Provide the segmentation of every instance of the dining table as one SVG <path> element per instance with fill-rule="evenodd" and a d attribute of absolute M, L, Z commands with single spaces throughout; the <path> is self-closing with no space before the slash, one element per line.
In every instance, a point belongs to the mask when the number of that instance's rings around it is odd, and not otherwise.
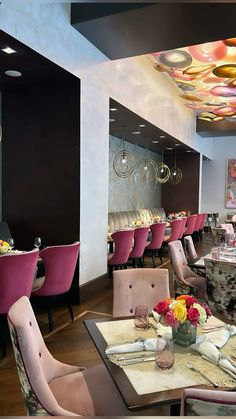
<path fill-rule="evenodd" d="M 205 269 L 205 259 L 215 260 L 219 260 L 225 262 L 225 263 L 234 264 L 236 263 L 236 247 L 225 247 L 223 248 L 219 247 L 217 248 L 213 248 L 202 256 L 196 258 L 190 262 L 188 262 L 188 266 L 191 268 Z"/>
<path fill-rule="evenodd" d="M 134 414 L 138 415 L 140 411 L 147 409 L 150 415 L 150 408 L 154 410 L 152 414 L 157 415 L 157 408 L 161 406 L 168 406 L 170 410 L 170 415 L 179 415 L 181 398 L 184 388 L 193 386 L 201 388 L 227 390 L 236 390 L 236 375 L 234 379 L 224 371 L 217 366 L 202 358 L 200 354 L 190 349 L 174 345 L 175 357 L 175 362 L 173 371 L 169 372 L 160 372 L 156 366 L 154 358 L 147 359 L 142 352 L 141 357 L 136 364 L 137 355 L 129 354 L 106 355 L 106 349 L 125 343 L 136 342 L 141 339 L 158 338 L 155 327 L 150 327 L 145 330 L 140 331 L 135 328 L 133 318 L 126 318 L 116 319 L 106 318 L 104 319 L 98 319 L 84 320 L 84 324 L 113 380 L 117 387 L 127 407 Z M 212 316 L 208 326 L 210 330 L 217 330 L 224 326 L 224 322 Z M 229 354 L 232 347 L 236 347 L 236 336 L 232 336 L 229 345 L 224 347 L 224 351 Z M 186 365 L 186 361 L 197 364 L 201 373 L 190 370 Z M 198 327 L 198 333 L 203 334 L 204 330 Z M 149 322 L 152 324 L 152 317 Z M 213 327 L 211 323 L 217 325 Z M 209 378 L 205 375 L 208 374 Z"/>

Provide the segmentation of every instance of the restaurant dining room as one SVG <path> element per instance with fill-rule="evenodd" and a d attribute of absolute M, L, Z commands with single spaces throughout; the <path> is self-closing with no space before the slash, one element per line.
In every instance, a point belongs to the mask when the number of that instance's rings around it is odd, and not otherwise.
<path fill-rule="evenodd" d="M 94 2 L 2 0 L 0 4 L 0 389 L 0 416 L 236 416 L 236 209 L 236 61 L 235 4 L 229 1 L 217 2 Z"/>

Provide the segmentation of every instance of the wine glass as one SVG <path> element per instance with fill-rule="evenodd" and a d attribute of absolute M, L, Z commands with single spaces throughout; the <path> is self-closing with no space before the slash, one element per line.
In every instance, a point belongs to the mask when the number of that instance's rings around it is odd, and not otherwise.
<path fill-rule="evenodd" d="M 7 239 L 7 243 L 8 243 L 11 249 L 13 249 L 15 245 L 14 244 L 14 240 L 12 237 Z"/>
<path fill-rule="evenodd" d="M 35 237 L 34 241 L 34 245 L 36 248 L 40 248 L 41 244 L 42 244 L 41 239 L 40 237 Z"/>
<path fill-rule="evenodd" d="M 155 361 L 157 366 L 159 370 L 163 372 L 166 371 L 172 372 L 173 370 L 172 368 L 174 364 L 174 359 L 175 359 L 173 347 L 173 341 L 167 336 L 163 336 L 157 339 L 157 343 L 155 355 Z"/>
<path fill-rule="evenodd" d="M 149 314 L 148 307 L 144 305 L 139 305 L 135 307 L 134 320 L 135 327 L 140 330 L 143 330 L 147 328 L 149 324 Z"/>

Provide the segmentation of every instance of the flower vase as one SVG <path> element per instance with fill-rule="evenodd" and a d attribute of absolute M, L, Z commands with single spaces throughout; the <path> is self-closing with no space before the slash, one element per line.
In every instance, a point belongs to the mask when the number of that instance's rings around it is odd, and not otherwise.
<path fill-rule="evenodd" d="M 192 324 L 187 320 L 182 323 L 176 328 L 172 328 L 172 338 L 175 344 L 185 347 L 187 347 L 196 342 L 197 328 L 197 327 Z"/>

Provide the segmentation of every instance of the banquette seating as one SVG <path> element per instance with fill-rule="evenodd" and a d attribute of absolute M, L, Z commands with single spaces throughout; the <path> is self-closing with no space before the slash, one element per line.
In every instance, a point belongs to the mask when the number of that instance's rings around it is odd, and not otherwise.
<path fill-rule="evenodd" d="M 161 217 L 161 220 L 165 221 L 166 219 L 166 214 L 164 209 L 162 208 L 154 208 L 150 209 L 143 209 L 132 211 L 110 212 L 109 211 L 108 218 L 108 229 L 111 234 L 117 230 L 121 230 L 131 225 L 135 220 L 139 219 L 144 221 L 144 223 L 150 223 L 152 218 L 153 217 L 157 216 Z"/>

